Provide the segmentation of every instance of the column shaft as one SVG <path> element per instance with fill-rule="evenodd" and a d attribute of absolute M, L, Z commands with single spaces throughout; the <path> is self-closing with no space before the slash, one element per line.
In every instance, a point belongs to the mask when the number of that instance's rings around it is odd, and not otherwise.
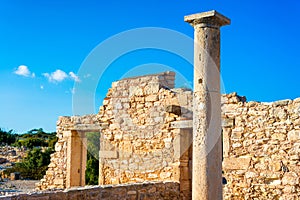
<path fill-rule="evenodd" d="M 193 157 L 192 192 L 192 200 L 218 200 L 222 199 L 222 159 L 221 126 L 221 108 L 220 85 L 220 27 L 230 23 L 229 19 L 221 15 L 215 11 L 186 16 L 185 21 L 189 22 L 194 28 L 194 78 L 193 121 Z"/>
<path fill-rule="evenodd" d="M 194 87 L 193 138 L 193 174 L 192 191 L 193 199 L 205 200 L 206 199 L 217 200 L 222 199 L 222 161 L 221 142 L 220 138 L 221 134 L 221 128 L 220 93 L 220 76 L 219 69 L 220 55 L 219 44 L 220 32 L 218 28 L 200 27 L 195 27 L 195 46 L 194 69 Z"/>

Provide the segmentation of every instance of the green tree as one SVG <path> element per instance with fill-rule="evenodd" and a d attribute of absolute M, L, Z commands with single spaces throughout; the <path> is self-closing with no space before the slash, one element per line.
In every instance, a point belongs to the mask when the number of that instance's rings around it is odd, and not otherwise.
<path fill-rule="evenodd" d="M 3 144 L 10 145 L 16 142 L 17 138 L 17 135 L 13 133 L 13 130 L 9 130 L 8 132 L 3 130 L 3 129 L 0 128 L 0 144 Z"/>
<path fill-rule="evenodd" d="M 58 139 L 55 135 L 53 138 L 52 136 L 49 140 L 48 138 L 48 147 L 52 149 L 56 148 L 55 147 L 55 145 L 58 140 Z"/>
<path fill-rule="evenodd" d="M 35 147 L 43 147 L 48 146 L 47 142 L 44 140 L 40 138 L 26 138 L 25 140 L 19 141 L 21 142 L 21 146 L 28 147 L 26 148 L 33 149 Z"/>
<path fill-rule="evenodd" d="M 29 131 L 26 133 L 19 135 L 19 137 L 17 141 L 16 141 L 14 145 L 19 147 L 22 146 L 32 149 L 35 147 L 49 147 L 53 149 L 54 149 L 54 146 L 57 141 L 56 132 L 54 132 L 48 133 L 44 132 L 42 128 L 38 128 L 40 129 L 33 129 Z"/>
<path fill-rule="evenodd" d="M 88 152 L 87 156 L 86 175 L 86 184 L 89 185 L 98 185 L 99 169 L 99 159 L 100 139 L 100 133 L 98 132 L 88 132 L 87 134 L 86 132 L 87 144 L 87 148 Z"/>
<path fill-rule="evenodd" d="M 89 185 L 98 185 L 99 171 L 99 160 L 94 157 L 89 151 L 87 157 L 86 174 L 86 184 Z"/>

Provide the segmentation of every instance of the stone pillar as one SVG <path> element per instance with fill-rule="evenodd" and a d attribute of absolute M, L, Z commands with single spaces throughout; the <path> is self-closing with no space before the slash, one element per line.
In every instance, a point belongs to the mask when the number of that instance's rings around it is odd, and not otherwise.
<path fill-rule="evenodd" d="M 217 200 L 222 199 L 222 161 L 221 126 L 220 72 L 220 28 L 221 26 L 230 24 L 230 20 L 224 16 L 215 11 L 209 11 L 184 17 L 185 21 L 191 24 L 194 28 L 194 85 L 193 108 L 193 154 L 192 187 L 192 200 Z"/>

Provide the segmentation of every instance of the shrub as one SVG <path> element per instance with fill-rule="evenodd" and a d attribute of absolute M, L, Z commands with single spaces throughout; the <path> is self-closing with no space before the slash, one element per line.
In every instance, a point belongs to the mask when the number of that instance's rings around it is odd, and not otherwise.
<path fill-rule="evenodd" d="M 29 179 L 37 180 L 41 179 L 46 172 L 47 168 L 50 163 L 50 156 L 53 151 L 49 148 L 44 151 L 43 152 L 41 148 L 33 148 L 35 149 L 31 150 L 21 163 L 17 163 L 11 168 L 5 170 L 4 172 L 7 176 L 8 175 L 13 172 L 20 172 L 22 178 Z"/>

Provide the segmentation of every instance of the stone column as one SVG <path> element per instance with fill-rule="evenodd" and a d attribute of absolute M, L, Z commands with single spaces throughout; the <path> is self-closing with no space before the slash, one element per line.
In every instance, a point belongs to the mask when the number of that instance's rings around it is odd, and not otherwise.
<path fill-rule="evenodd" d="M 230 24 L 230 20 L 224 16 L 213 10 L 211 11 L 185 16 L 185 21 L 191 24 L 194 28 L 194 85 L 193 108 L 193 159 L 192 182 L 192 200 L 217 200 L 222 199 L 222 161 L 221 126 L 221 110 L 220 87 L 220 28 L 221 26 Z"/>

